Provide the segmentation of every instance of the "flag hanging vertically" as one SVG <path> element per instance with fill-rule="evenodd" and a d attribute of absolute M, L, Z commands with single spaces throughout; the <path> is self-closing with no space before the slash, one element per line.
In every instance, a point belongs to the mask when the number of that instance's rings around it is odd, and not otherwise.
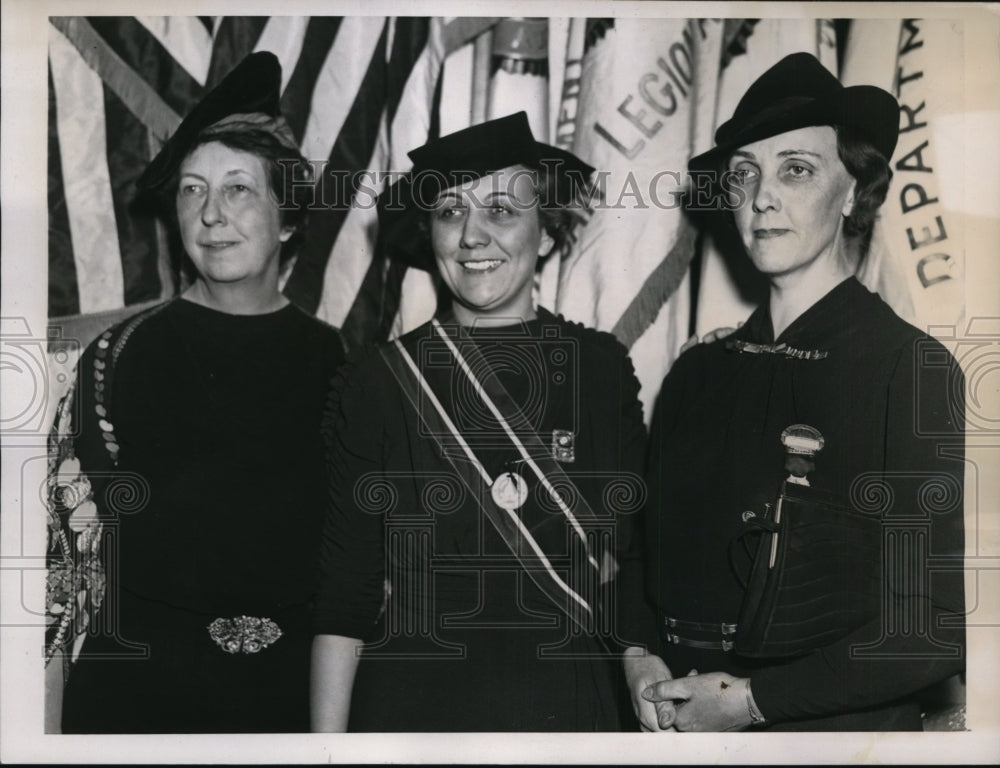
<path fill-rule="evenodd" d="M 679 206 L 687 161 L 693 149 L 692 104 L 701 87 L 714 87 L 714 72 L 707 78 L 701 70 L 707 50 L 718 51 L 723 28 L 719 20 L 651 19 L 593 19 L 588 22 L 576 112 L 573 151 L 597 169 L 600 199 L 595 199 L 588 219 L 579 229 L 575 250 L 560 266 L 556 309 L 568 318 L 602 330 L 612 331 L 629 349 L 640 381 L 647 420 L 659 385 L 687 335 L 689 292 L 682 288 L 694 249 L 695 233 Z"/>
<path fill-rule="evenodd" d="M 964 308 L 964 153 L 964 69 L 962 25 L 949 20 L 905 19 L 901 21 L 857 20 L 852 23 L 852 41 L 844 60 L 844 84 L 872 83 L 891 91 L 900 103 L 900 136 L 891 164 L 894 177 L 874 230 L 871 246 L 860 267 L 861 277 L 870 289 L 878 291 L 896 312 L 925 331 L 934 326 L 955 326 L 963 318 Z M 862 44 L 877 37 L 881 42 L 880 54 L 873 56 Z"/>
<path fill-rule="evenodd" d="M 847 45 L 844 53 L 841 80 L 845 86 L 862 85 L 874 85 L 892 93 L 895 91 L 897 47 L 884 43 L 899 39 L 901 23 L 899 19 L 861 19 L 852 21 Z M 913 299 L 901 261 L 890 252 L 881 218 L 892 204 L 888 200 L 874 226 L 867 248 L 861 247 L 853 256 L 859 260 L 856 269 L 857 278 L 867 287 L 881 296 L 899 316 L 911 323 L 917 322 Z"/>

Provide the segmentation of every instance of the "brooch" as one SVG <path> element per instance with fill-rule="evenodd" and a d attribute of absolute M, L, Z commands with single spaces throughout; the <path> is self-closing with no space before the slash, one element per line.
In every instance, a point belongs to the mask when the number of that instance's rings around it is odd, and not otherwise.
<path fill-rule="evenodd" d="M 781 355 L 795 359 L 816 360 L 827 358 L 829 352 L 824 350 L 803 350 L 792 347 L 785 343 L 777 344 L 762 344 L 737 340 L 728 340 L 726 344 L 726 349 L 755 354 L 770 354 Z"/>
<path fill-rule="evenodd" d="M 552 432 L 552 450 L 553 458 L 557 461 L 565 463 L 573 463 L 575 460 L 575 453 L 574 434 L 571 430 L 555 429 Z"/>

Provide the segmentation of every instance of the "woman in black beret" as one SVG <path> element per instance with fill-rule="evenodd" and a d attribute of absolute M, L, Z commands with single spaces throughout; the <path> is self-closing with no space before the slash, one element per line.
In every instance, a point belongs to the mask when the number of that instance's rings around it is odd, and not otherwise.
<path fill-rule="evenodd" d="M 322 547 L 322 579 L 313 656 L 313 729 L 320 731 L 585 731 L 619 729 L 619 690 L 610 589 L 625 522 L 641 503 L 641 468 L 645 434 L 636 378 L 625 348 L 612 337 L 557 317 L 532 301 L 538 261 L 557 256 L 569 242 L 574 187 L 583 187 L 592 170 L 572 155 L 535 141 L 523 112 L 447 135 L 411 152 L 413 170 L 380 196 L 380 236 L 395 257 L 436 272 L 449 303 L 432 321 L 381 348 L 343 374 L 328 407 L 330 506 Z"/>
<path fill-rule="evenodd" d="M 650 729 L 721 731 L 753 727 L 772 730 L 920 730 L 919 691 L 963 670 L 963 459 L 964 400 L 962 372 L 945 348 L 899 318 L 853 277 L 851 247 L 870 230 L 888 189 L 899 111 L 893 96 L 869 85 L 845 88 L 812 55 L 795 53 L 779 62 L 750 86 L 731 119 L 719 128 L 714 149 L 690 161 L 689 170 L 721 180 L 729 213 L 748 257 L 770 284 L 770 297 L 739 330 L 720 340 L 694 347 L 679 358 L 663 383 L 652 421 L 648 467 L 648 593 L 658 609 L 658 626 L 649 630 L 675 679 L 650 686 L 636 675 L 631 689 Z M 821 562 L 812 545 L 791 553 L 789 529 L 775 529 L 775 503 L 783 484 L 805 498 L 821 498 L 817 541 L 833 541 Z M 761 530 L 766 544 L 759 574 L 785 563 L 781 611 L 747 611 L 744 603 L 760 584 L 747 578 Z M 768 644 L 754 643 L 751 627 L 766 627 Z M 842 590 L 857 600 L 830 603 Z M 786 506 L 786 520 L 805 508 Z"/>
<path fill-rule="evenodd" d="M 181 295 L 108 329 L 82 354 L 76 386 L 60 407 L 51 490 L 53 542 L 49 580 L 49 665 L 69 670 L 62 706 L 62 730 L 68 733 L 280 732 L 308 730 L 308 676 L 313 573 L 324 500 L 320 421 L 328 385 L 344 354 L 338 332 L 290 304 L 279 291 L 279 272 L 303 236 L 310 172 L 279 110 L 281 67 L 272 53 L 251 54 L 193 109 L 138 180 L 141 193 L 157 204 L 182 245 L 192 282 Z"/>

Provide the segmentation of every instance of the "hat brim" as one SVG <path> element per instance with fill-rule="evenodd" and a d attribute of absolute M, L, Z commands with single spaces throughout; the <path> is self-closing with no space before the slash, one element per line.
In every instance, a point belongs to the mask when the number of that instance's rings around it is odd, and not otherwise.
<path fill-rule="evenodd" d="M 137 180 L 136 185 L 141 192 L 158 192 L 171 179 L 203 130 L 230 115 L 242 113 L 261 113 L 274 117 L 280 114 L 281 69 L 279 61 L 273 53 L 263 51 L 247 56 L 211 91 L 191 110 Z"/>

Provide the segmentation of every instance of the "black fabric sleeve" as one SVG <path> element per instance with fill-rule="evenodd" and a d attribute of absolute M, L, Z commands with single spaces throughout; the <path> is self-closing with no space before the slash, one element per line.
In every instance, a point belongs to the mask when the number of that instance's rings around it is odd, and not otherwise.
<path fill-rule="evenodd" d="M 772 721 L 819 716 L 891 702 L 961 671 L 964 667 L 964 583 L 963 579 L 964 379 L 956 361 L 941 345 L 925 338 L 902 350 L 888 389 L 888 414 L 885 429 L 885 480 L 896 502 L 883 516 L 883 537 L 887 579 L 883 615 L 841 640 L 796 661 L 755 671 L 751 677 L 752 692 L 763 715 Z M 909 539 L 903 547 L 903 539 L 890 533 L 894 529 Z"/>
<path fill-rule="evenodd" d="M 622 613 L 622 635 L 633 644 L 655 649 L 659 646 L 659 633 L 656 601 L 651 599 L 656 581 L 656 564 L 659 558 L 658 536 L 663 506 L 667 501 L 661 498 L 661 487 L 659 480 L 662 465 L 661 452 L 663 441 L 672 428 L 697 351 L 692 349 L 677 360 L 665 378 L 655 401 L 647 446 L 647 454 L 643 463 L 646 501 L 633 526 L 635 539 L 624 560 L 620 580 L 620 602 Z"/>
<path fill-rule="evenodd" d="M 644 517 L 645 505 L 640 503 L 627 514 L 619 514 L 617 519 L 618 537 L 618 550 L 617 557 L 620 568 L 616 581 L 617 631 L 621 645 L 648 645 L 650 633 L 654 627 L 653 611 L 645 600 L 643 562 Z M 619 345 L 618 401 L 621 405 L 616 449 L 619 471 L 635 480 L 638 503 L 647 498 L 643 470 L 646 447 L 646 432 L 639 392 L 640 387 L 631 360 L 623 346 Z"/>
<path fill-rule="evenodd" d="M 379 512 L 379 493 L 366 493 L 363 489 L 377 487 L 369 482 L 383 473 L 382 449 L 385 435 L 379 383 L 379 360 L 371 358 L 357 367 L 346 363 L 333 381 L 323 420 L 328 486 L 328 504 L 320 549 L 318 596 L 314 622 L 314 634 L 329 634 L 368 640 L 374 630 L 385 596 L 384 533 L 384 515 Z"/>

